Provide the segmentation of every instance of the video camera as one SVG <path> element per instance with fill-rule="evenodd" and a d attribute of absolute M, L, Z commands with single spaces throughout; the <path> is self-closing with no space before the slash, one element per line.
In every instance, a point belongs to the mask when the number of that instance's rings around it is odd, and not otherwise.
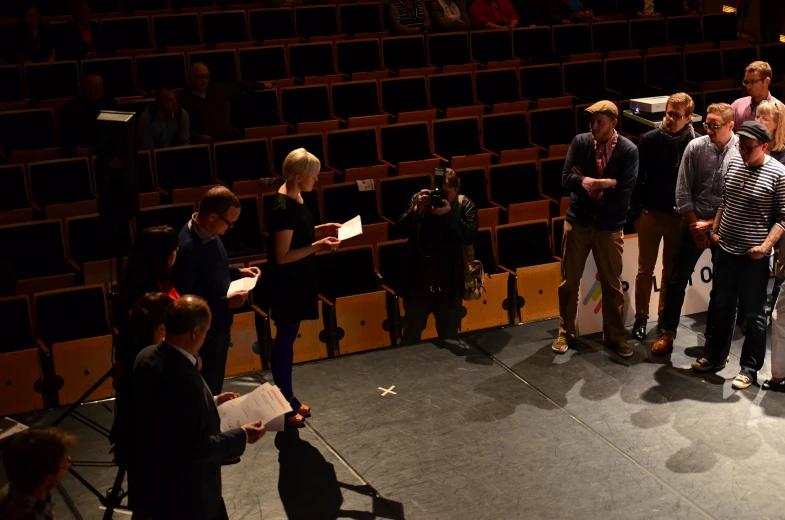
<path fill-rule="evenodd" d="M 428 192 L 431 202 L 431 207 L 439 208 L 443 206 L 443 201 L 447 200 L 447 195 L 443 188 L 446 172 L 445 168 L 434 168 L 434 180 L 435 189 L 433 189 Z"/>

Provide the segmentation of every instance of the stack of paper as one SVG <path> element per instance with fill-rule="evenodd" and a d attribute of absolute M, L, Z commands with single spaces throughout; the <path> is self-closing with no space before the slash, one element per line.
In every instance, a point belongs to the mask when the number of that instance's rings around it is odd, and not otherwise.
<path fill-rule="evenodd" d="M 362 223 L 360 215 L 342 224 L 338 231 L 338 239 L 342 241 L 347 240 L 354 237 L 362 234 Z"/>
<path fill-rule="evenodd" d="M 292 410 L 291 406 L 276 386 L 265 383 L 250 393 L 223 403 L 218 409 L 221 425 L 221 431 L 228 431 L 261 420 L 267 431 L 284 431 L 284 415 Z"/>
<path fill-rule="evenodd" d="M 229 287 L 227 291 L 227 297 L 230 297 L 235 294 L 243 292 L 247 292 L 251 291 L 255 287 L 259 277 L 255 276 L 256 277 L 243 277 L 238 279 L 231 282 Z"/>

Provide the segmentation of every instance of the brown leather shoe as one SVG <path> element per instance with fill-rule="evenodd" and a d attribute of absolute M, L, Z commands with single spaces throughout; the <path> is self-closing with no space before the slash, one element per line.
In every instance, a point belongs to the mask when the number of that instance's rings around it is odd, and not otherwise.
<path fill-rule="evenodd" d="M 669 354 L 673 349 L 674 337 L 668 334 L 664 334 L 652 345 L 652 354 L 659 356 L 664 356 Z"/>
<path fill-rule="evenodd" d="M 285 419 L 285 427 L 290 428 L 301 428 L 305 426 L 305 418 L 298 414 L 294 415 Z"/>

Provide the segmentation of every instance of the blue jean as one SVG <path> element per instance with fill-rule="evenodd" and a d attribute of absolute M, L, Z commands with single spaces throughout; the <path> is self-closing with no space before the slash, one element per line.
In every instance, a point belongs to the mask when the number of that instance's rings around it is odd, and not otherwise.
<path fill-rule="evenodd" d="M 743 312 L 747 315 L 747 330 L 742 349 L 740 364 L 741 368 L 740 372 L 755 381 L 757 377 L 757 372 L 762 367 L 766 351 L 767 318 L 765 308 L 767 297 L 767 287 L 770 271 L 768 257 L 754 261 L 747 255 L 732 255 L 718 247 L 714 260 L 714 289 L 716 316 L 715 333 L 706 351 L 706 356 L 713 365 L 723 365 L 729 353 L 734 329 L 736 324 L 737 301 L 740 297 L 745 303 Z"/>
<path fill-rule="evenodd" d="M 271 359 L 273 380 L 280 390 L 286 399 L 290 400 L 293 411 L 286 414 L 287 418 L 296 415 L 296 410 L 302 405 L 297 399 L 293 399 L 294 393 L 292 386 L 293 346 L 298 334 L 300 322 L 277 326 L 277 332 L 273 344 Z"/>

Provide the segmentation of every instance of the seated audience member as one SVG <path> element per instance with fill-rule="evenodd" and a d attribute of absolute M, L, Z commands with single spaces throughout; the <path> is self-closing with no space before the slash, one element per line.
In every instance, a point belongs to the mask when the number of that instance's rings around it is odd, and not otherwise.
<path fill-rule="evenodd" d="M 390 20 L 393 33 L 401 35 L 410 35 L 426 33 L 431 27 L 431 20 L 427 9 L 424 4 L 423 0 L 393 0 L 390 5 Z"/>
<path fill-rule="evenodd" d="M 62 41 L 57 41 L 57 52 L 59 60 L 72 60 L 91 59 L 106 56 L 107 50 L 101 26 L 96 22 L 91 22 L 92 9 L 88 0 L 78 0 L 73 6 L 74 23 L 68 24 L 68 29 L 62 33 Z"/>
<path fill-rule="evenodd" d="M 81 85 L 82 89 L 81 95 L 77 98 L 68 102 L 59 114 L 60 142 L 65 156 L 87 156 L 90 152 L 90 148 L 94 148 L 97 144 L 98 138 L 98 129 L 97 116 L 103 110 L 116 110 L 116 104 L 113 99 L 105 99 L 104 94 L 104 85 L 103 78 L 99 75 L 88 74 L 83 77 Z"/>
<path fill-rule="evenodd" d="M 470 6 L 469 15 L 473 26 L 478 29 L 498 29 L 506 27 L 517 27 L 519 23 L 519 17 L 515 10 L 508 0 L 477 0 Z"/>
<path fill-rule="evenodd" d="M 43 24 L 36 4 L 31 3 L 22 8 L 18 27 L 14 41 L 14 51 L 18 64 L 49 62 L 54 61 L 55 55 L 51 34 L 47 26 Z"/>
<path fill-rule="evenodd" d="M 205 64 L 199 62 L 192 65 L 188 71 L 188 87 L 178 93 L 179 105 L 188 112 L 190 123 L 190 139 L 192 144 L 206 143 L 231 140 L 234 136 L 230 118 L 229 103 L 233 97 L 245 93 L 264 89 L 262 85 L 256 83 L 238 82 L 234 84 L 225 84 L 211 81 L 209 69 Z"/>
<path fill-rule="evenodd" d="M 190 120 L 188 112 L 178 106 L 177 96 L 173 89 L 166 87 L 161 87 L 155 91 L 155 103 L 150 104 L 140 116 L 139 125 L 141 148 L 148 150 L 156 148 L 166 148 L 172 146 L 183 146 L 190 143 Z"/>
<path fill-rule="evenodd" d="M 465 31 L 471 29 L 471 24 L 465 6 L 465 0 L 435 0 L 430 3 L 430 13 L 435 29 L 442 32 L 459 31 Z"/>
<path fill-rule="evenodd" d="M 68 453 L 75 447 L 75 438 L 56 428 L 28 429 L 12 436 L 3 446 L 3 463 L 9 484 L 0 491 L 0 520 L 54 520 L 54 506 L 50 492 L 59 485 L 72 463 Z"/>
<path fill-rule="evenodd" d="M 749 64 L 745 70 L 743 82 L 746 92 L 750 95 L 735 100 L 732 105 L 736 126 L 738 130 L 745 121 L 754 121 L 756 117 L 756 110 L 760 103 L 765 100 L 781 104 L 777 99 L 772 96 L 769 90 L 773 72 L 771 66 L 766 62 L 760 61 L 756 61 Z"/>

